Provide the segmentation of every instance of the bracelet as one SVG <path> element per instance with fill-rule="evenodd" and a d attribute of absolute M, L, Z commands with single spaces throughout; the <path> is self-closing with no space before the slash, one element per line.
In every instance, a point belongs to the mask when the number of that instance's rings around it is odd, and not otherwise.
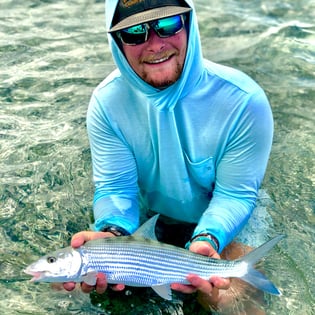
<path fill-rule="evenodd" d="M 130 233 L 126 231 L 126 230 L 116 225 L 109 225 L 105 226 L 102 230 L 102 232 L 109 232 L 116 236 L 125 236 L 130 235 Z"/>
<path fill-rule="evenodd" d="M 204 241 L 208 242 L 217 252 L 219 249 L 219 245 L 218 241 L 215 237 L 210 234 L 206 233 L 201 233 L 203 234 L 199 234 L 193 237 L 190 241 L 186 243 L 185 248 L 188 250 L 192 242 L 197 241 Z"/>

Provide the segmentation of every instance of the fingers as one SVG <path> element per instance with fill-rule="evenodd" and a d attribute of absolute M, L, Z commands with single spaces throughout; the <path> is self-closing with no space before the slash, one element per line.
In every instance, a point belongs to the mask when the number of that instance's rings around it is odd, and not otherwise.
<path fill-rule="evenodd" d="M 185 294 L 191 294 L 196 292 L 197 290 L 197 288 L 191 285 L 186 285 L 175 283 L 173 284 L 171 284 L 171 289 L 176 290 L 174 291 L 178 291 Z"/>
<path fill-rule="evenodd" d="M 65 282 L 67 283 L 63 283 L 63 286 L 65 290 L 70 291 L 74 290 L 76 286 L 76 283 L 72 282 Z"/>
<path fill-rule="evenodd" d="M 170 285 L 173 290 L 179 291 L 185 294 L 189 294 L 193 293 L 197 291 L 201 293 L 209 298 L 212 296 L 218 296 L 218 293 L 220 289 L 225 290 L 229 289 L 230 285 L 230 280 L 228 279 L 223 278 L 219 277 L 213 277 L 212 276 L 210 280 L 205 280 L 199 277 L 198 275 L 197 275 L 192 274 L 188 275 L 186 279 L 190 282 L 190 285 L 177 284 L 177 283 Z"/>
<path fill-rule="evenodd" d="M 210 294 L 212 292 L 213 286 L 211 282 L 203 279 L 196 275 L 195 275 L 192 274 L 187 276 L 187 279 L 191 284 L 193 286 L 199 291 Z"/>
<path fill-rule="evenodd" d="M 95 290 L 97 294 L 102 294 L 107 290 L 108 286 L 108 285 L 105 274 L 101 273 L 97 273 L 97 278 L 96 285 L 94 286 L 89 285 L 84 282 L 81 283 L 81 288 L 82 292 L 86 293 L 90 293 L 94 291 Z M 76 286 L 76 283 L 72 282 L 67 282 L 62 284 L 65 290 L 70 291 L 74 290 Z M 125 289 L 125 285 L 121 284 L 116 284 L 111 286 L 111 289 L 115 291 L 121 291 Z"/>
<path fill-rule="evenodd" d="M 223 278 L 215 276 L 210 278 L 210 281 L 216 288 L 226 290 L 230 288 L 231 283 L 230 279 L 226 278 Z"/>
<path fill-rule="evenodd" d="M 187 276 L 187 279 L 191 284 L 193 286 L 199 291 L 205 292 L 211 292 L 213 288 L 214 287 L 218 289 L 226 290 L 229 289 L 230 285 L 230 279 L 218 277 L 216 276 L 211 277 L 209 281 L 203 279 L 196 275 L 192 274 Z"/>
<path fill-rule="evenodd" d="M 110 233 L 100 232 L 86 231 L 82 231 L 73 235 L 71 242 L 71 246 L 75 248 L 79 247 L 85 243 L 85 242 L 96 239 L 108 237 L 113 235 Z"/>
<path fill-rule="evenodd" d="M 191 282 L 191 285 L 174 284 L 170 287 L 174 290 L 176 290 L 186 294 L 189 294 L 197 292 L 197 299 L 199 303 L 204 309 L 209 310 L 209 309 L 213 310 L 217 310 L 218 306 L 220 302 L 220 289 L 214 286 L 212 282 L 204 280 L 200 278 L 196 275 L 188 275 L 187 280 Z M 218 277 L 214 277 L 210 280 L 219 283 L 219 280 L 227 280 Z M 228 285 L 224 286 L 220 281 L 220 286 L 225 288 Z"/>
<path fill-rule="evenodd" d="M 216 309 L 217 305 L 219 301 L 219 289 L 212 284 L 212 282 L 203 279 L 196 275 L 191 274 L 187 276 L 187 280 L 192 284 L 190 285 L 176 284 L 172 284 L 171 287 L 173 289 L 181 292 L 185 294 L 190 294 L 198 291 L 197 299 L 200 304 L 207 310 L 212 309 Z M 213 277 L 215 281 L 219 283 L 219 277 Z"/>
<path fill-rule="evenodd" d="M 172 284 L 171 287 L 174 290 L 179 291 L 186 294 L 190 294 L 195 292 L 198 291 L 209 294 L 211 294 L 212 290 L 213 290 L 213 286 L 211 282 L 203 279 L 196 275 L 192 274 L 189 274 L 186 279 L 190 282 L 191 285 L 177 284 L 179 283 Z"/>
<path fill-rule="evenodd" d="M 97 276 L 97 281 L 95 289 L 98 294 L 103 294 L 106 290 L 108 285 L 107 282 L 105 274 L 101 273 L 98 273 Z"/>
<path fill-rule="evenodd" d="M 113 291 L 121 291 L 125 289 L 125 285 L 121 284 L 114 284 L 116 285 L 112 285 L 111 288 Z"/>
<path fill-rule="evenodd" d="M 96 285 L 95 290 L 98 294 L 103 294 L 106 290 L 108 288 L 108 284 L 106 278 L 106 276 L 102 273 L 98 273 L 97 277 L 97 281 Z M 116 285 L 112 285 L 111 288 L 114 291 L 121 291 L 125 289 L 125 285 L 121 284 L 114 284 Z"/>
<path fill-rule="evenodd" d="M 81 288 L 82 292 L 86 293 L 90 293 L 95 290 L 98 294 L 102 294 L 106 291 L 107 287 L 107 283 L 105 275 L 102 273 L 98 273 L 97 276 L 96 285 L 94 286 L 88 285 L 87 283 L 83 282 L 81 284 Z"/>
<path fill-rule="evenodd" d="M 230 286 L 230 281 L 231 280 L 218 277 L 211 277 L 209 282 L 207 282 L 211 285 L 211 289 L 209 289 L 208 285 L 201 282 L 200 280 L 196 279 L 192 279 L 192 282 L 199 286 L 198 291 L 197 299 L 198 301 L 203 307 L 205 309 L 217 310 L 219 305 L 222 303 L 222 291 L 220 290 L 228 290 Z"/>

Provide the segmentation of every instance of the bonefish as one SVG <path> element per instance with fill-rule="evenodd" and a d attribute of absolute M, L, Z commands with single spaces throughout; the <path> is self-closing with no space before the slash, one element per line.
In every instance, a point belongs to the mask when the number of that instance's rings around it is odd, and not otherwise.
<path fill-rule="evenodd" d="M 269 252 L 284 236 L 280 235 L 270 240 L 243 257 L 232 261 L 215 259 L 194 253 L 187 250 L 157 241 L 155 234 L 155 225 L 159 215 L 156 215 L 142 225 L 133 235 L 93 240 L 86 243 L 78 248 L 67 247 L 56 251 L 44 256 L 34 263 L 28 266 L 24 271 L 34 277 L 30 281 L 41 282 L 66 282 L 70 281 L 79 282 L 83 281 L 91 285 L 95 285 L 97 272 L 102 272 L 106 275 L 108 283 L 115 284 L 120 283 L 131 286 L 142 287 L 150 287 L 162 297 L 169 300 L 172 298 L 170 284 L 175 283 L 190 284 L 186 279 L 188 274 L 195 274 L 204 279 L 208 279 L 213 276 L 217 276 L 226 278 L 233 277 L 240 278 L 255 287 L 268 293 L 277 295 L 281 294 L 277 287 L 261 273 L 254 269 L 254 264 Z"/>

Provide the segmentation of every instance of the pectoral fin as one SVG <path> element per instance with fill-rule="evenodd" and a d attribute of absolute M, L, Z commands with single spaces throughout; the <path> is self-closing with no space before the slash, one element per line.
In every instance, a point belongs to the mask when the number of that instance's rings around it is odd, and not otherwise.
<path fill-rule="evenodd" d="M 82 276 L 82 281 L 88 284 L 89 285 L 94 286 L 96 283 L 97 275 L 97 271 L 91 271 L 86 274 L 87 275 Z"/>
<path fill-rule="evenodd" d="M 172 294 L 171 290 L 170 285 L 159 285 L 157 286 L 153 286 L 152 288 L 158 295 L 167 300 L 172 300 Z"/>

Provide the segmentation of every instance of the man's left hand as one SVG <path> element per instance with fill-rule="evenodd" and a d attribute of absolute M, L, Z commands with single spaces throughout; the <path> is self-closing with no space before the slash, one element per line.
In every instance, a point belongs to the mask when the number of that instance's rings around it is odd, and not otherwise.
<path fill-rule="evenodd" d="M 197 275 L 191 274 L 187 276 L 187 280 L 192 284 L 188 285 L 178 284 L 176 283 L 171 285 L 172 289 L 183 293 L 190 294 L 198 291 L 198 301 L 204 308 L 209 309 L 209 306 L 216 307 L 219 301 L 219 290 L 227 290 L 230 286 L 230 280 L 228 279 L 217 277 L 212 277 L 208 280 L 204 280 Z M 189 250 L 195 253 L 217 259 L 220 259 L 220 256 L 208 242 L 202 241 L 196 241 L 191 244 Z"/>

